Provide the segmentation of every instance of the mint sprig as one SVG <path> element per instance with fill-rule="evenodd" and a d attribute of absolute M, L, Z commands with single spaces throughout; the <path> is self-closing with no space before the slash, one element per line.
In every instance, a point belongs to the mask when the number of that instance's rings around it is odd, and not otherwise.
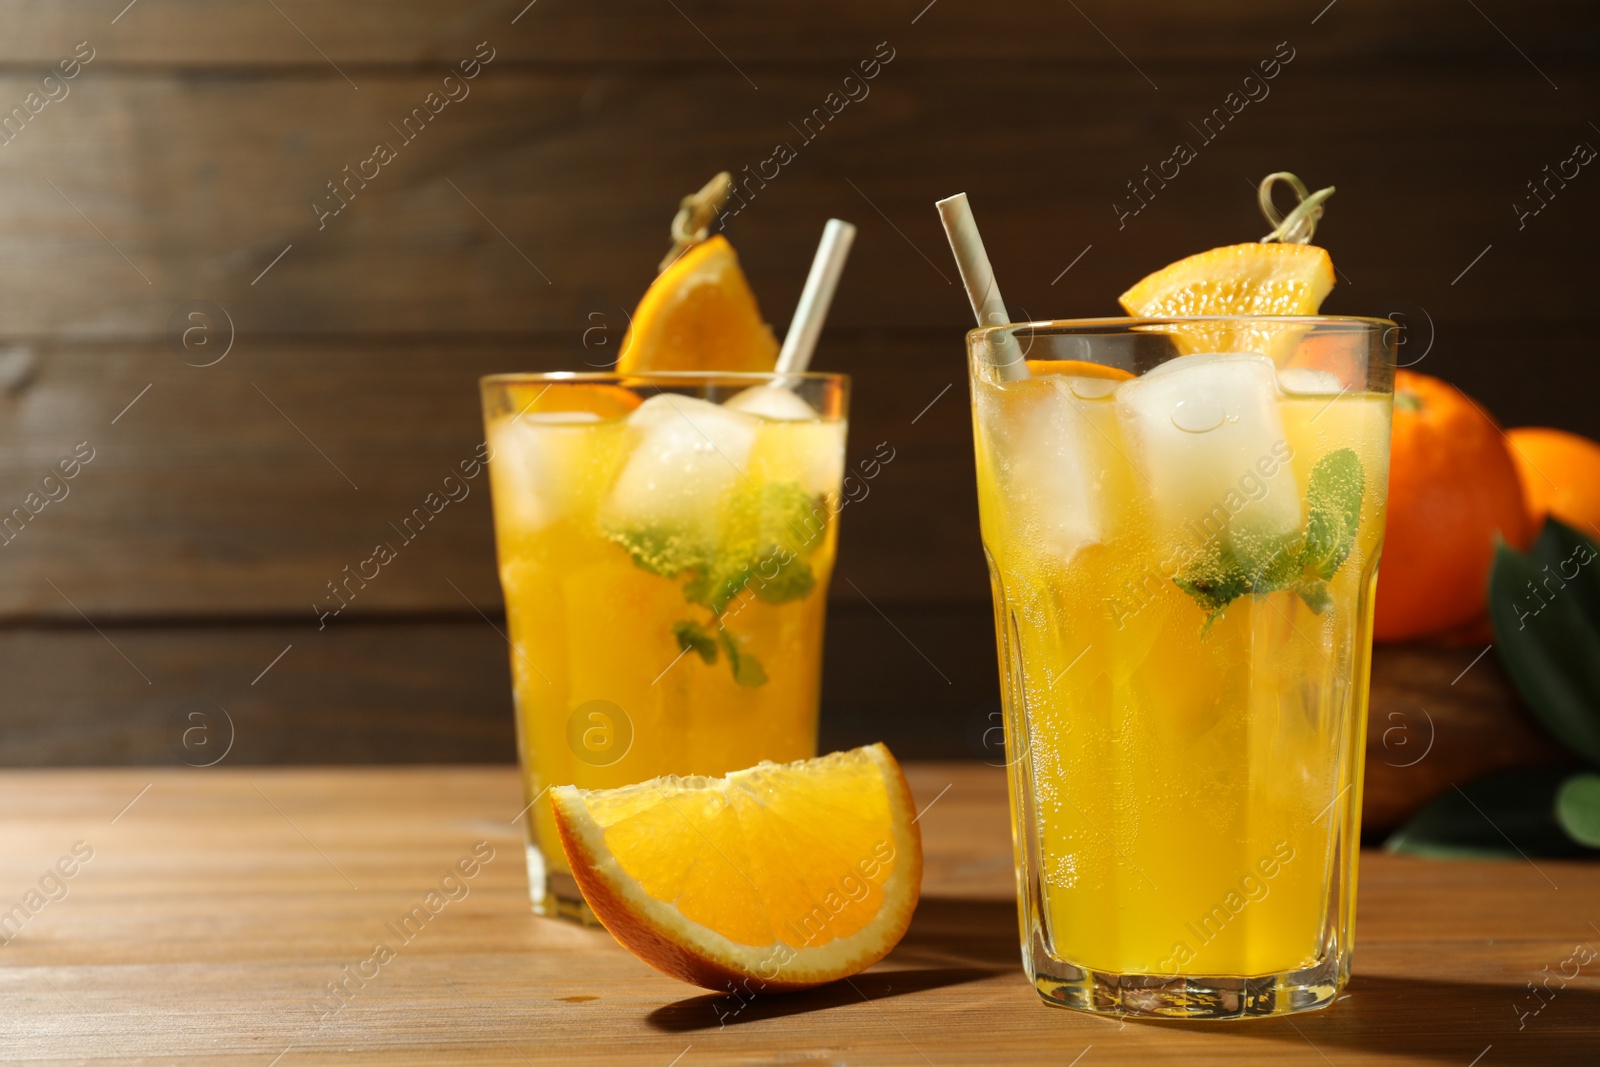
<path fill-rule="evenodd" d="M 1325 580 L 1333 577 L 1353 548 L 1359 522 L 1365 482 L 1364 471 L 1353 449 L 1345 448 L 1327 454 L 1315 465 L 1309 480 L 1307 495 L 1309 515 L 1303 558 L 1304 567 Z"/>
<path fill-rule="evenodd" d="M 718 506 L 714 540 L 701 531 L 660 525 L 646 525 L 606 528 L 605 535 L 626 551 L 637 567 L 670 580 L 682 578 L 685 601 L 709 611 L 709 626 L 689 618 L 673 623 L 671 629 L 681 651 L 695 651 L 707 665 L 717 662 L 719 641 L 738 684 L 755 687 L 768 681 L 763 665 L 725 627 L 724 613 L 747 592 L 764 603 L 780 604 L 805 598 L 817 586 L 814 572 L 806 560 L 824 539 L 832 511 L 796 482 L 769 482 L 758 485 L 745 484 L 730 490 Z"/>
<path fill-rule="evenodd" d="M 706 664 L 715 664 L 718 653 L 717 639 L 704 627 L 694 620 L 682 620 L 672 624 L 671 630 L 683 652 L 695 651 Z"/>
<path fill-rule="evenodd" d="M 1311 611 L 1322 615 L 1333 603 L 1327 585 L 1353 551 L 1365 488 L 1365 472 L 1355 451 L 1345 447 L 1323 456 L 1314 467 L 1307 488 L 1308 521 L 1305 532 L 1264 540 L 1235 532 L 1226 544 L 1213 542 L 1171 580 L 1208 613 L 1201 633 L 1205 633 L 1235 599 L 1244 595 L 1263 596 L 1283 590 L 1294 590 Z"/>
<path fill-rule="evenodd" d="M 738 640 L 724 628 L 721 632 L 722 643 L 726 651 L 735 682 L 741 686 L 754 687 L 764 684 L 769 679 L 763 666 L 756 657 L 741 648 Z"/>
<path fill-rule="evenodd" d="M 618 530 L 606 530 L 607 537 L 624 548 L 638 567 L 663 577 L 674 578 L 688 571 L 696 571 L 704 566 L 705 552 L 702 546 L 682 532 L 659 526 L 641 526 Z"/>

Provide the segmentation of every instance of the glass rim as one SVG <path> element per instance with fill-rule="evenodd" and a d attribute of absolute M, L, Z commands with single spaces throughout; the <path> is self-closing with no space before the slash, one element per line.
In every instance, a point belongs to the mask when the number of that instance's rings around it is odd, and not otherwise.
<path fill-rule="evenodd" d="M 974 328 L 965 334 L 970 341 L 985 340 L 1006 333 L 1015 333 L 1027 330 L 1065 334 L 1079 332 L 1102 331 L 1109 327 L 1131 332 L 1142 327 L 1160 327 L 1196 324 L 1250 324 L 1315 326 L 1324 325 L 1367 326 L 1387 329 L 1400 327 L 1392 319 L 1378 317 L 1332 315 L 1284 316 L 1280 315 L 1219 315 L 1215 316 L 1125 317 L 1105 317 L 1024 321 Z"/>
<path fill-rule="evenodd" d="M 613 371 L 504 372 L 484 375 L 479 378 L 479 386 L 529 384 L 556 384 L 561 382 L 622 384 L 656 382 L 686 384 L 725 382 L 751 385 L 778 382 L 805 381 L 828 382 L 849 382 L 848 373 L 811 371 L 793 372 L 769 372 L 693 370 L 689 371 L 644 371 L 620 373 Z"/>

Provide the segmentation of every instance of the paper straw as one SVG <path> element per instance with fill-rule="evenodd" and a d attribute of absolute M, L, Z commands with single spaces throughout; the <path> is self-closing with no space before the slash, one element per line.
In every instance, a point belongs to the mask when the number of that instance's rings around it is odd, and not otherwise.
<path fill-rule="evenodd" d="M 775 373 L 798 374 L 806 370 L 813 355 L 841 274 L 857 229 L 852 224 L 838 219 L 829 219 L 826 224 L 792 320 L 776 362 Z"/>
<path fill-rule="evenodd" d="M 978 325 L 984 327 L 1003 325 L 1011 321 L 1002 298 L 966 195 L 959 193 L 936 203 L 949 242 Z M 995 342 L 993 363 L 1003 380 L 1017 380 L 1029 377 L 1026 361 L 1013 336 L 1001 333 Z"/>

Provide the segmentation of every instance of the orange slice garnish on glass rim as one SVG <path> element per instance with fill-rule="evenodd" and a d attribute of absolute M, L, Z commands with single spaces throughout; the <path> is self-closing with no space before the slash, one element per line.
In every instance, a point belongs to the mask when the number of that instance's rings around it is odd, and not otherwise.
<path fill-rule="evenodd" d="M 1265 178 L 1257 189 L 1261 211 L 1276 229 L 1260 241 L 1220 247 L 1187 257 L 1145 277 L 1118 298 L 1129 315 L 1145 318 L 1186 318 L 1216 316 L 1314 316 L 1337 280 L 1328 252 L 1309 243 L 1333 187 L 1310 193 L 1297 176 L 1279 171 Z M 1273 358 L 1281 367 L 1292 355 L 1299 341 L 1308 331 L 1304 325 L 1182 323 L 1151 328 L 1170 334 L 1183 353 L 1216 352 L 1257 352 Z M 1300 202 L 1287 216 L 1281 215 L 1272 200 L 1273 186 L 1280 181 L 1291 185 Z"/>
<path fill-rule="evenodd" d="M 1315 315 L 1335 280 L 1331 259 L 1325 249 L 1303 244 L 1254 242 L 1212 249 L 1180 260 L 1142 279 L 1118 299 L 1128 314 L 1145 318 L 1185 318 L 1199 316 L 1241 316 L 1262 317 Z M 1269 356 L 1281 366 L 1288 360 L 1309 328 L 1299 325 L 1188 322 L 1150 327 L 1171 335 L 1179 350 L 1186 354 L 1213 352 L 1253 352 Z"/>
<path fill-rule="evenodd" d="M 616 371 L 623 374 L 653 371 L 717 370 L 739 372 L 772 372 L 780 347 L 760 313 L 754 295 L 738 263 L 738 257 L 724 236 L 716 235 L 691 247 L 656 278 L 640 301 L 623 341 Z"/>
<path fill-rule="evenodd" d="M 1118 298 L 1129 315 L 1147 318 L 1231 315 L 1254 316 L 1315 315 L 1336 281 L 1330 255 L 1322 248 L 1306 244 L 1253 242 L 1212 249 L 1184 258 L 1142 279 Z"/>
<path fill-rule="evenodd" d="M 576 881 L 596 916 L 624 947 L 663 973 L 711 989 L 743 988 L 760 993 L 806 988 L 853 975 L 883 958 L 905 934 L 920 893 L 922 850 L 912 794 L 897 763 L 884 745 L 875 745 L 782 765 L 765 762 L 722 778 L 669 776 L 611 790 L 552 789 L 551 796 L 558 832 Z"/>

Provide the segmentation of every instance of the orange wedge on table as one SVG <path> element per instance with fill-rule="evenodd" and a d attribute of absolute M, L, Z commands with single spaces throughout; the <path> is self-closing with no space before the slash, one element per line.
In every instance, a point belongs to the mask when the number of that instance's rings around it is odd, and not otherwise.
<path fill-rule="evenodd" d="M 617 373 L 702 370 L 769 372 L 774 369 L 780 346 L 764 321 L 733 249 L 725 238 L 718 234 L 690 248 L 656 278 L 639 303 L 623 341 L 617 367 Z"/>
<path fill-rule="evenodd" d="M 557 828 L 575 879 L 596 916 L 624 947 L 663 973 L 709 989 L 777 992 L 810 987 L 853 975 L 883 958 L 904 935 L 918 900 L 923 856 L 912 795 L 898 764 L 882 744 L 783 765 L 766 762 L 721 778 L 669 776 L 611 790 L 581 790 L 570 785 L 550 791 Z"/>

